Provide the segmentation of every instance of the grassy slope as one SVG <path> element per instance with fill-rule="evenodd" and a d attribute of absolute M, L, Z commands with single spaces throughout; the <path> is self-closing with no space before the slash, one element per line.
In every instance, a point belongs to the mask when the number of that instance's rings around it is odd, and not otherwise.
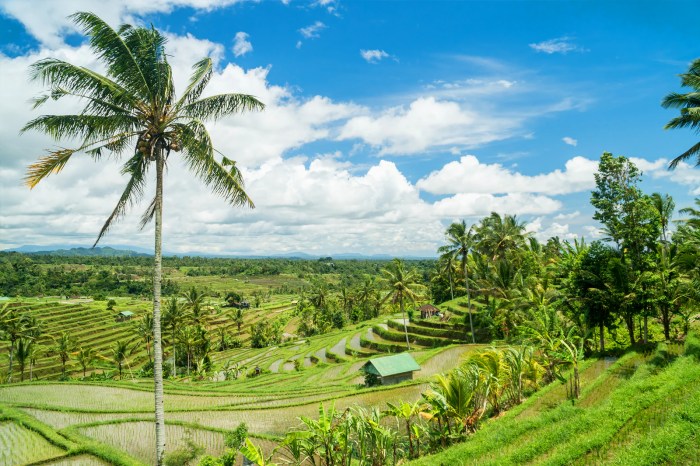
<path fill-rule="evenodd" d="M 500 418 L 488 422 L 468 440 L 441 453 L 417 460 L 412 465 L 435 465 L 582 464 L 696 464 L 700 461 L 697 445 L 700 441 L 700 362 L 695 358 L 684 356 L 674 359 L 657 355 L 645 359 L 635 353 L 629 353 L 596 377 L 588 377 L 589 381 L 584 385 L 581 399 L 574 404 L 561 398 L 560 385 L 552 384 L 521 405 Z M 586 371 L 596 370 L 594 363 Z"/>

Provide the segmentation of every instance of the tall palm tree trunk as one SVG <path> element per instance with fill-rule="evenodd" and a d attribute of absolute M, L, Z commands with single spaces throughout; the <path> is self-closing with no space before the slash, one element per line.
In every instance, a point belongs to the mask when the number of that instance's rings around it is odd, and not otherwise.
<path fill-rule="evenodd" d="M 406 315 L 405 313 L 403 299 L 400 299 L 399 301 L 404 325 L 405 337 L 406 338 L 407 350 L 410 351 L 410 346 L 407 328 L 408 323 L 406 319 Z"/>
<path fill-rule="evenodd" d="M 11 344 L 9 350 L 9 365 L 7 382 L 10 383 L 12 382 L 13 366 L 14 344 L 15 344 L 14 340 L 11 340 Z"/>
<path fill-rule="evenodd" d="M 172 368 L 172 377 L 176 377 L 177 376 L 176 369 L 176 344 L 175 339 L 176 335 L 175 326 L 173 326 L 172 331 L 172 344 L 173 348 L 172 355 L 173 359 Z"/>
<path fill-rule="evenodd" d="M 474 327 L 473 326 L 472 311 L 470 293 L 470 289 L 468 280 L 467 261 L 466 255 L 463 266 L 464 267 L 465 283 L 468 302 L 469 319 L 470 323 L 470 327 L 472 338 L 472 342 L 475 343 Z"/>
<path fill-rule="evenodd" d="M 153 291 L 154 292 L 153 317 L 154 382 L 155 402 L 156 436 L 156 464 L 159 466 L 163 464 L 165 448 L 165 434 L 163 388 L 162 355 L 161 320 L 162 238 L 163 179 L 163 173 L 164 163 L 162 149 L 157 148 L 155 152 L 156 158 L 155 239 Z"/>

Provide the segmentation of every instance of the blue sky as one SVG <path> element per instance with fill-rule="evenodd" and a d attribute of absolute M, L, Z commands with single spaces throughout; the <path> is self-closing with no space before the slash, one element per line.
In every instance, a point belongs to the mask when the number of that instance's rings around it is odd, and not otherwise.
<path fill-rule="evenodd" d="M 697 133 L 662 130 L 675 111 L 661 108 L 660 101 L 668 92 L 681 90 L 678 77 L 698 55 L 695 19 L 700 11 L 699 2 L 613 2 L 341 1 L 127 0 L 120 2 L 0 0 L 0 71 L 3 127 L 0 132 L 6 147 L 1 153 L 0 248 L 30 244 L 90 246 L 124 185 L 115 162 L 97 164 L 77 156 L 62 174 L 48 179 L 31 192 L 20 184 L 26 165 L 57 143 L 37 134 L 17 135 L 22 124 L 39 114 L 31 112 L 26 101 L 42 89 L 26 82 L 26 66 L 46 55 L 100 68 L 66 16 L 74 11 L 91 9 L 115 26 L 123 22 L 154 25 L 168 34 L 172 65 L 181 82 L 187 78 L 191 64 L 204 55 L 213 55 L 218 65 L 211 92 L 253 92 L 268 105 L 262 114 L 237 116 L 212 126 L 214 143 L 243 169 L 249 193 L 258 207 L 252 211 L 229 209 L 174 162 L 166 189 L 165 249 L 176 252 L 197 251 L 236 254 L 265 254 L 301 251 L 318 254 L 353 252 L 371 254 L 432 255 L 442 241 L 446 225 L 463 218 L 472 223 L 492 210 L 518 215 L 541 240 L 554 235 L 567 239 L 584 235 L 589 241 L 600 236 L 588 201 L 598 158 L 604 150 L 633 158 L 644 172 L 644 191 L 670 193 L 681 208 L 700 195 L 700 169 L 686 165 L 667 172 L 667 162 L 697 141 Z M 105 244 L 150 246 L 153 229 L 137 230 L 138 207 L 106 237 Z M 57 113 L 80 108 L 71 105 L 50 109 Z"/>

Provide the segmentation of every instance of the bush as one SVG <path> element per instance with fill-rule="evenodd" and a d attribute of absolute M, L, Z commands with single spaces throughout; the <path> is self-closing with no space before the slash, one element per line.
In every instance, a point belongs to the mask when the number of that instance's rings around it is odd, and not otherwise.
<path fill-rule="evenodd" d="M 186 446 L 177 449 L 166 455 L 164 462 L 166 466 L 186 466 L 192 463 L 192 461 L 203 453 L 205 449 L 195 443 L 190 437 L 191 433 L 188 431 L 188 437 L 186 440 Z"/>
<path fill-rule="evenodd" d="M 687 334 L 685 343 L 684 348 L 684 354 L 689 356 L 693 356 L 698 359 L 700 359 L 700 335 L 696 332 L 692 331 Z"/>

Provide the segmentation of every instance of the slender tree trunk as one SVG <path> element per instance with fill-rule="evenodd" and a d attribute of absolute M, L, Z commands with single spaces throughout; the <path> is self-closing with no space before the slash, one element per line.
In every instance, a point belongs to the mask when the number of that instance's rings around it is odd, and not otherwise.
<path fill-rule="evenodd" d="M 631 345 L 635 345 L 634 332 L 634 317 L 630 315 L 629 315 L 625 317 L 625 321 L 627 326 L 628 331 Z"/>
<path fill-rule="evenodd" d="M 153 292 L 154 296 L 153 307 L 153 337 L 154 361 L 153 365 L 154 373 L 154 386 L 156 433 L 156 464 L 159 466 L 163 465 L 166 441 L 165 436 L 162 355 L 161 322 L 161 297 L 162 263 L 162 222 L 163 200 L 163 173 L 164 163 L 162 149 L 156 148 L 156 187 L 155 210 L 155 240 L 154 263 Z"/>
<path fill-rule="evenodd" d="M 11 345 L 9 351 L 10 351 L 9 356 L 9 365 L 7 382 L 10 383 L 12 382 L 13 365 L 14 345 L 15 341 L 11 341 Z"/>
<path fill-rule="evenodd" d="M 643 319 L 643 323 L 644 329 L 643 327 L 644 342 L 645 344 L 648 343 L 648 316 L 644 315 Z"/>
<path fill-rule="evenodd" d="M 449 271 L 448 271 L 450 286 L 451 300 L 454 300 L 454 288 L 453 284 L 452 267 L 451 257 L 450 255 Z"/>
<path fill-rule="evenodd" d="M 172 333 L 172 342 L 173 348 L 172 355 L 173 359 L 172 368 L 172 376 L 175 377 L 177 376 L 176 371 L 176 343 L 175 339 L 176 335 L 175 326 L 173 326 Z"/>
<path fill-rule="evenodd" d="M 407 327 L 408 324 L 406 320 L 406 315 L 404 310 L 404 306 L 403 299 L 400 299 L 399 301 L 404 325 L 405 337 L 406 338 L 407 350 L 410 351 L 410 347 L 408 334 Z"/>
<path fill-rule="evenodd" d="M 602 321 L 599 323 L 600 343 L 600 352 L 603 353 L 605 352 L 605 347 L 604 324 Z"/>
<path fill-rule="evenodd" d="M 469 316 L 470 327 L 472 338 L 472 342 L 475 343 L 474 326 L 473 327 L 472 313 L 470 293 L 470 289 L 468 281 L 467 258 L 466 254 L 464 258 L 463 264 L 465 279 L 465 283 L 467 295 Z"/>

